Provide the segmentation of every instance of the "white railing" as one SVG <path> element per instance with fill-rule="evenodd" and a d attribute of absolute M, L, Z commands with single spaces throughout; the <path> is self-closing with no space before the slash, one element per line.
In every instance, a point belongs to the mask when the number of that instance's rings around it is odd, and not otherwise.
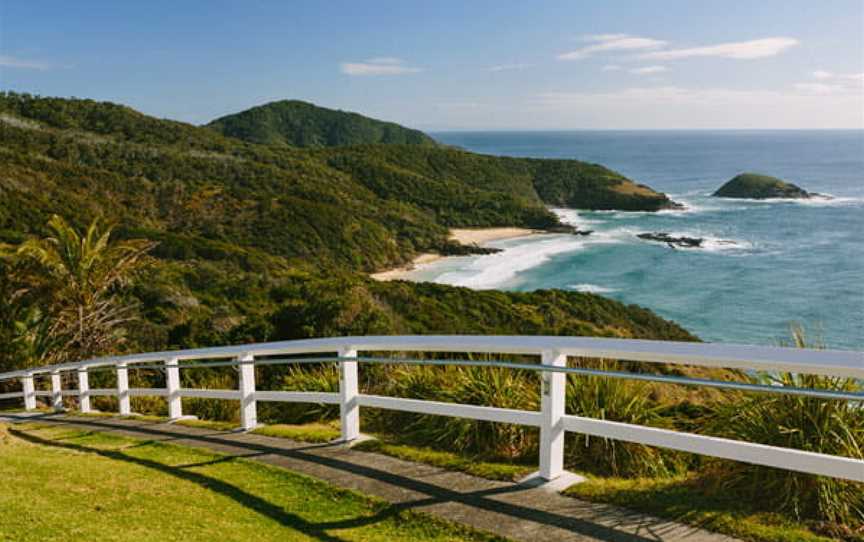
<path fill-rule="evenodd" d="M 242 429 L 251 430 L 257 426 L 256 405 L 260 401 L 327 403 L 340 405 L 341 439 L 347 443 L 359 437 L 360 407 L 368 407 L 540 427 L 539 477 L 550 481 L 563 474 L 564 436 L 567 431 L 803 472 L 864 482 L 863 460 L 565 414 L 565 380 L 568 373 L 585 374 L 774 393 L 790 393 L 832 400 L 859 401 L 864 409 L 864 394 L 769 386 L 657 375 L 601 371 L 567 366 L 567 357 L 596 358 L 762 371 L 784 371 L 864 380 L 864 352 L 593 338 L 532 336 L 377 336 L 304 340 L 149 353 L 102 358 L 0 374 L 0 380 L 20 380 L 21 392 L 0 394 L 0 399 L 22 398 L 26 409 L 35 409 L 37 396 L 48 397 L 53 408 L 63 410 L 63 396 L 76 395 L 81 412 L 89 412 L 91 396 L 117 396 L 119 414 L 130 415 L 130 396 L 165 396 L 171 420 L 183 417 L 181 397 L 239 400 Z M 542 375 L 541 406 L 538 412 L 361 394 L 358 387 L 358 363 L 404 363 L 430 365 L 468 365 L 539 371 Z M 339 393 L 255 390 L 255 366 L 298 363 L 339 363 Z M 237 390 L 181 389 L 180 369 L 235 366 L 240 374 Z M 499 361 L 473 361 L 359 356 L 358 352 L 388 353 L 435 352 L 531 355 L 540 357 L 540 364 Z M 166 388 L 129 388 L 128 370 L 154 367 L 165 371 Z M 116 389 L 89 389 L 89 371 L 109 369 L 116 372 Z M 63 390 L 61 375 L 66 372 L 78 373 L 78 390 Z M 51 391 L 36 391 L 33 378 L 50 376 Z M 273 356 L 325 353 L 336 357 L 277 358 Z M 195 360 L 224 360 L 204 363 L 182 363 Z"/>

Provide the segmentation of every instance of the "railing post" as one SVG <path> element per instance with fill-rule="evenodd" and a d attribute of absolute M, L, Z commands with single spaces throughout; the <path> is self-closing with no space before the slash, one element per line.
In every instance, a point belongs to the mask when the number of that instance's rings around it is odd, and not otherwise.
<path fill-rule="evenodd" d="M 341 361 L 340 366 L 339 385 L 340 401 L 341 440 L 347 443 L 356 439 L 360 436 L 359 402 L 358 397 L 359 392 L 358 379 L 357 361 Z M 339 358 L 357 358 L 357 350 L 350 347 L 342 347 L 339 352 Z"/>
<path fill-rule="evenodd" d="M 240 412 L 242 428 L 247 431 L 253 430 L 257 425 L 257 406 L 255 398 L 255 375 L 254 356 L 251 354 L 244 354 L 237 358 L 239 365 L 239 389 L 241 396 L 241 403 Z"/>
<path fill-rule="evenodd" d="M 565 432 L 563 425 L 563 418 L 565 410 L 566 376 L 563 372 L 542 372 L 541 408 L 540 453 L 539 476 L 546 480 L 552 480 L 559 477 L 564 471 L 563 466 Z M 567 360 L 566 356 L 556 351 L 543 351 L 541 364 L 557 367 L 565 367 Z"/>
<path fill-rule="evenodd" d="M 36 409 L 36 398 L 34 382 L 34 378 L 32 374 L 27 374 L 21 377 L 22 386 L 22 390 L 24 398 L 24 408 L 29 411 Z"/>
<path fill-rule="evenodd" d="M 180 386 L 179 363 L 176 357 L 165 359 L 164 363 L 165 367 L 168 414 L 170 420 L 179 420 L 182 416 L 182 400 L 180 394 Z"/>
<path fill-rule="evenodd" d="M 118 408 L 120 416 L 127 416 L 131 414 L 128 374 L 128 367 L 126 363 L 121 363 L 116 366 L 117 391 L 118 401 Z"/>
<path fill-rule="evenodd" d="M 83 413 L 87 413 L 91 411 L 89 384 L 89 375 L 86 367 L 83 366 L 78 368 L 77 374 L 78 376 L 79 404 L 79 410 Z"/>
<path fill-rule="evenodd" d="M 61 376 L 59 371 L 52 371 L 50 375 L 51 383 L 51 400 L 52 408 L 56 411 L 62 411 L 63 409 L 62 385 L 61 380 Z"/>

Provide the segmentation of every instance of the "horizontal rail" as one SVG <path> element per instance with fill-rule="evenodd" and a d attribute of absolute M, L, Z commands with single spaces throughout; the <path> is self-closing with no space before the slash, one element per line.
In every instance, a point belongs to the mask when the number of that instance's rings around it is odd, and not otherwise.
<path fill-rule="evenodd" d="M 24 396 L 23 392 L 13 392 L 9 393 L 6 393 L 0 394 L 0 400 L 15 398 L 20 398 Z"/>
<path fill-rule="evenodd" d="M 567 356 L 626 360 L 658 363 L 771 371 L 783 371 L 841 377 L 864 378 L 864 353 L 856 351 L 825 350 L 703 343 L 581 337 L 539 336 L 499 336 L 446 335 L 442 336 L 377 336 L 313 339 L 159 352 L 93 359 L 82 362 L 87 367 L 155 362 L 167 359 L 191 360 L 227 358 L 244 355 L 261 356 L 289 355 L 309 353 L 333 353 L 345 348 L 368 352 L 480 352 L 484 353 L 538 355 L 551 350 Z M 1 379 L 61 370 L 77 369 L 81 364 L 68 363 L 0 374 Z"/>
<path fill-rule="evenodd" d="M 91 396 L 108 396 L 117 395 L 118 393 L 116 389 L 90 389 L 87 393 Z"/>
<path fill-rule="evenodd" d="M 65 389 L 60 392 L 62 396 L 79 396 L 80 394 L 79 390 L 75 389 Z"/>
<path fill-rule="evenodd" d="M 442 416 L 468 418 L 475 420 L 533 426 L 540 426 L 541 416 L 539 412 L 452 403 L 390 397 L 364 394 L 357 397 L 360 406 Z"/>
<path fill-rule="evenodd" d="M 240 400 L 241 396 L 240 392 L 235 390 L 196 389 L 183 388 L 178 392 L 181 397 L 214 399 L 235 400 Z"/>
<path fill-rule="evenodd" d="M 168 396 L 168 391 L 163 388 L 129 388 L 128 392 L 130 396 Z"/>
<path fill-rule="evenodd" d="M 855 459 L 715 437 L 692 434 L 657 428 L 569 415 L 564 415 L 563 424 L 566 431 L 642 444 L 783 469 L 847 479 L 864 483 L 864 461 Z"/>
<path fill-rule="evenodd" d="M 256 391 L 254 395 L 255 400 L 261 401 L 284 402 L 316 403 L 321 404 L 337 404 L 341 401 L 338 393 L 318 392 L 277 391 Z"/>

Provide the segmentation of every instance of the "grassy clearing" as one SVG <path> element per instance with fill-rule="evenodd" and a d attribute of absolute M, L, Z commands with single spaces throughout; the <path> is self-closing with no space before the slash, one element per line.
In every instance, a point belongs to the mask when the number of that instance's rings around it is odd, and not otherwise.
<path fill-rule="evenodd" d="M 397 511 L 390 505 L 278 468 L 191 448 L 69 428 L 28 424 L 0 430 L 0 478 L 11 491 L 0 492 L 0 539 L 7 540 L 226 540 L 275 539 L 296 541 L 315 540 L 355 540 L 372 541 L 407 540 L 451 541 L 497 539 L 421 515 Z"/>
<path fill-rule="evenodd" d="M 388 441 L 382 435 L 379 439 L 362 442 L 357 444 L 354 449 L 379 453 L 397 458 L 426 464 L 451 470 L 459 471 L 476 476 L 495 480 L 514 481 L 524 477 L 537 469 L 528 465 L 477 460 L 460 454 Z"/>
<path fill-rule="evenodd" d="M 749 541 L 760 542 L 827 542 L 837 539 L 819 535 L 807 526 L 784 515 L 766 511 L 756 511 L 751 503 L 728 493 L 705 493 L 694 479 L 682 476 L 664 479 L 652 478 L 639 478 L 629 479 L 589 477 L 587 481 L 570 487 L 564 494 L 586 500 L 612 504 L 689 524 Z M 864 538 L 852 536 L 844 539 L 859 541 Z"/>
<path fill-rule="evenodd" d="M 262 426 L 252 431 L 253 433 L 267 436 L 290 439 L 300 441 L 315 443 L 323 443 L 335 441 L 340 438 L 340 431 L 338 422 L 336 423 L 312 423 L 300 425 L 280 424 Z"/>

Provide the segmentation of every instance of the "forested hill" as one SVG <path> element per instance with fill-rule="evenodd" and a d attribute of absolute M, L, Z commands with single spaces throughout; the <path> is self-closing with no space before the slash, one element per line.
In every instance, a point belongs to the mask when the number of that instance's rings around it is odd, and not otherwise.
<path fill-rule="evenodd" d="M 0 95 L 0 243 L 17 244 L 32 235 L 46 235 L 46 221 L 56 212 L 80 230 L 96 218 L 117 224 L 116 235 L 157 240 L 148 277 L 134 291 L 146 318 L 131 331 L 130 348 L 149 349 L 344 333 L 561 333 L 692 340 L 691 334 L 645 310 L 586 294 L 559 292 L 531 294 L 485 293 L 456 288 L 370 282 L 363 272 L 403 263 L 419 252 L 446 249 L 448 226 L 518 226 L 542 228 L 558 226 L 557 218 L 545 208 L 545 201 L 565 202 L 589 193 L 593 199 L 572 201 L 573 206 L 604 206 L 636 184 L 604 168 L 575 161 L 545 161 L 489 157 L 441 147 L 414 145 L 376 145 L 307 149 L 249 143 L 220 135 L 211 129 L 149 117 L 122 105 L 4 93 Z M 630 200 L 650 208 L 668 200 L 654 191 Z M 0 289 L 9 284 L 0 258 Z M 14 316 L 0 315 L 0 319 L 14 325 Z M 0 299 L 11 298 L 11 292 L 0 291 Z M 0 312 L 15 308 L 0 302 Z"/>
<path fill-rule="evenodd" d="M 419 130 L 410 129 L 394 123 L 377 120 L 356 113 L 324 108 L 299 100 L 286 100 L 268 103 L 234 114 L 224 116 L 211 122 L 205 126 L 222 134 L 249 142 L 263 144 L 285 144 L 298 147 L 326 147 L 365 144 L 402 144 L 436 146 L 435 140 Z"/>

